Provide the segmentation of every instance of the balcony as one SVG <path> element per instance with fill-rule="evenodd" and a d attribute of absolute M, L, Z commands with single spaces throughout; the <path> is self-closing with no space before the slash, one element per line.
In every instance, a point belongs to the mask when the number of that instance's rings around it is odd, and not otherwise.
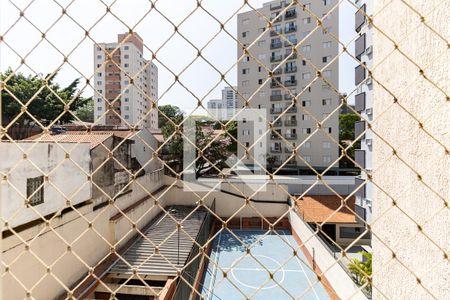
<path fill-rule="evenodd" d="M 285 136 L 286 139 L 289 140 L 293 140 L 297 139 L 297 134 L 293 133 L 286 133 Z"/>
<path fill-rule="evenodd" d="M 282 29 L 278 29 L 280 30 L 271 30 L 270 32 L 270 36 L 276 36 L 282 34 Z"/>
<path fill-rule="evenodd" d="M 355 85 L 358 85 L 366 79 L 366 73 L 365 64 L 361 65 L 358 65 L 355 69 Z"/>
<path fill-rule="evenodd" d="M 270 139 L 273 140 L 279 140 L 282 138 L 280 136 L 275 134 L 271 134 Z"/>
<path fill-rule="evenodd" d="M 271 56 L 271 57 L 270 61 L 273 62 L 278 62 L 282 60 L 283 59 L 282 55 L 277 55 L 279 56 Z"/>
<path fill-rule="evenodd" d="M 276 127 L 281 127 L 282 125 L 282 121 L 280 120 L 276 120 L 278 121 L 273 122 L 273 126 Z"/>
<path fill-rule="evenodd" d="M 294 97 L 290 94 L 285 94 L 284 97 L 285 100 L 292 100 L 293 98 Z"/>
<path fill-rule="evenodd" d="M 290 47 L 295 46 L 298 42 L 296 39 L 295 40 L 289 41 L 285 41 L 284 44 L 285 47 Z"/>
<path fill-rule="evenodd" d="M 275 70 L 271 73 L 274 75 L 278 75 L 282 74 L 282 68 L 279 68 Z"/>
<path fill-rule="evenodd" d="M 355 14 L 355 31 L 358 32 L 360 31 L 362 26 L 364 25 L 365 21 L 366 4 L 365 4 L 360 7 L 360 9 Z"/>
<path fill-rule="evenodd" d="M 296 113 L 297 111 L 297 107 L 290 107 L 287 111 L 287 113 Z"/>
<path fill-rule="evenodd" d="M 279 107 L 274 107 L 276 108 L 271 108 L 270 111 L 271 114 L 278 114 L 282 112 L 283 112 L 283 108 Z"/>
<path fill-rule="evenodd" d="M 284 124 L 286 125 L 284 126 L 297 126 L 297 120 L 293 119 L 289 120 L 285 120 Z"/>
<path fill-rule="evenodd" d="M 366 109 L 365 105 L 365 99 L 366 97 L 365 92 L 363 92 L 361 93 L 356 95 L 355 98 L 355 110 L 359 112 L 360 112 Z"/>
<path fill-rule="evenodd" d="M 360 59 L 361 55 L 365 52 L 366 46 L 366 35 L 364 32 L 355 42 L 355 57 L 359 59 Z"/>
<path fill-rule="evenodd" d="M 293 86 L 297 85 L 297 80 L 286 80 L 285 79 L 284 84 L 286 87 Z"/>
<path fill-rule="evenodd" d="M 355 150 L 355 162 L 357 163 L 357 167 L 365 168 L 365 151 L 363 150 Z"/>
<path fill-rule="evenodd" d="M 296 148 L 292 147 L 285 147 L 285 153 L 293 153 L 293 150 Z"/>
<path fill-rule="evenodd" d="M 282 47 L 282 43 L 280 40 L 279 42 L 275 42 L 271 43 L 270 48 L 271 49 L 277 49 Z"/>
<path fill-rule="evenodd" d="M 297 15 L 296 11 L 287 11 L 285 15 L 285 20 L 293 19 L 297 17 Z"/>
<path fill-rule="evenodd" d="M 355 139 L 361 136 L 360 139 L 365 139 L 365 133 L 364 133 L 366 129 L 366 122 L 364 121 L 358 121 L 360 122 L 355 122 Z"/>
<path fill-rule="evenodd" d="M 282 149 L 280 148 L 270 148 L 270 152 L 273 153 L 281 153 L 282 151 Z"/>
<path fill-rule="evenodd" d="M 282 21 L 282 16 L 277 16 L 279 17 L 271 17 L 270 19 L 272 23 L 277 23 Z"/>
<path fill-rule="evenodd" d="M 272 88 L 276 88 L 280 87 L 281 82 L 279 81 L 273 81 L 270 83 L 270 87 Z"/>
<path fill-rule="evenodd" d="M 287 28 L 285 28 L 285 33 L 287 33 L 296 32 L 297 30 L 297 26 L 291 26 Z"/>
<path fill-rule="evenodd" d="M 297 53 L 295 53 L 289 52 L 291 53 L 286 53 L 285 56 L 285 58 L 290 59 L 288 60 L 292 59 L 296 59 L 297 57 Z"/>
<path fill-rule="evenodd" d="M 297 72 L 297 67 L 295 66 L 287 68 L 284 69 L 285 74 L 286 73 L 293 73 Z"/>
<path fill-rule="evenodd" d="M 283 8 L 282 7 L 282 3 L 284 3 L 280 1 L 279 3 L 275 3 L 270 5 L 270 10 L 275 10 Z"/>
<path fill-rule="evenodd" d="M 275 94 L 277 95 L 273 94 L 275 95 L 270 95 L 270 100 L 273 101 L 278 101 L 282 100 L 282 95 L 280 94 Z"/>

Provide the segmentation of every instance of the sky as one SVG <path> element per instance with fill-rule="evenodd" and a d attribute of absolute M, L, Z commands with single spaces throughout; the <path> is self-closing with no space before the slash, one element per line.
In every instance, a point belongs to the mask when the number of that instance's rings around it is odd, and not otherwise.
<path fill-rule="evenodd" d="M 170 103 L 180 107 L 186 112 L 191 112 L 196 106 L 197 101 L 193 94 L 203 101 L 205 107 L 207 100 L 221 97 L 221 89 L 228 84 L 221 80 L 220 75 L 211 65 L 225 74 L 225 78 L 231 85 L 236 85 L 237 75 L 236 66 L 237 52 L 235 39 L 237 27 L 235 14 L 251 10 L 249 6 L 243 6 L 243 0 L 203 0 L 202 5 L 210 14 L 225 24 L 225 31 L 221 31 L 219 23 L 204 11 L 197 8 L 197 1 L 193 0 L 172 1 L 164 0 L 154 1 L 156 10 L 151 8 L 151 1 L 145 0 L 0 0 L 0 34 L 4 39 L 5 43 L 0 42 L 0 71 L 4 71 L 10 67 L 26 74 L 48 74 L 60 68 L 56 81 L 64 86 L 76 78 L 91 78 L 94 72 L 93 53 L 94 41 L 98 43 L 116 41 L 118 33 L 127 32 L 129 26 L 143 38 L 145 44 L 144 55 L 148 60 L 151 56 L 151 51 L 155 53 L 159 61 L 155 62 L 159 69 L 159 105 Z M 339 40 L 347 44 L 355 37 L 354 26 L 354 16 L 355 8 L 345 0 L 341 0 Z M 340 91 L 349 93 L 353 86 L 353 74 L 356 63 L 349 57 L 343 54 L 340 58 Z M 267 1 L 259 0 L 249 0 L 250 5 L 258 8 Z M 91 87 L 84 87 L 84 96 L 94 95 Z M 190 43 L 202 50 L 202 55 L 207 61 L 197 57 L 197 51 Z M 179 75 L 181 83 L 175 83 L 172 72 Z M 180 34 L 174 34 L 174 28 L 168 20 L 177 25 Z M 17 54 L 25 58 L 26 65 L 20 65 L 21 59 Z M 19 9 L 24 10 L 24 17 L 19 18 Z M 105 4 L 111 6 L 111 13 L 107 13 Z M 63 64 L 64 54 L 68 57 L 68 64 Z M 67 15 L 62 15 L 62 7 L 66 8 Z M 46 40 L 42 40 L 41 32 L 45 32 Z M 198 109 L 194 114 L 205 114 Z M 349 43 L 352 52 L 353 43 Z M 89 36 L 84 35 L 89 30 Z"/>

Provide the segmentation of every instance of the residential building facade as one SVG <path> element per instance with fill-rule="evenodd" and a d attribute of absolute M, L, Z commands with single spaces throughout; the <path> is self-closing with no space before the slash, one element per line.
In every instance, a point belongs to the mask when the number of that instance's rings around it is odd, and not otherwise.
<path fill-rule="evenodd" d="M 361 217 L 368 222 L 371 222 L 372 206 L 372 191 L 373 187 L 370 181 L 365 182 L 368 178 L 367 172 L 371 172 L 372 168 L 372 147 L 373 133 L 368 128 L 367 123 L 373 121 L 373 103 L 372 80 L 368 75 L 368 69 L 371 69 L 373 64 L 372 59 L 373 48 L 372 43 L 372 25 L 367 22 L 367 16 L 372 15 L 372 0 L 359 0 L 355 2 L 360 8 L 355 15 L 355 27 L 358 37 L 355 41 L 355 57 L 361 62 L 355 69 L 355 84 L 356 88 L 355 101 L 355 109 L 361 116 L 361 121 L 355 124 L 355 138 L 360 137 L 360 149 L 355 150 L 355 160 L 360 168 L 364 169 L 357 180 L 361 186 L 356 196 L 356 206 Z"/>
<path fill-rule="evenodd" d="M 207 108 L 210 114 L 216 118 L 220 120 L 230 120 L 236 115 L 238 102 L 237 93 L 237 87 L 225 87 L 222 91 L 222 99 L 213 99 L 209 100 L 207 104 Z"/>
<path fill-rule="evenodd" d="M 245 12 L 238 15 L 238 76 L 239 106 L 261 110 L 260 119 L 265 119 L 268 131 L 253 132 L 253 122 L 239 121 L 238 130 L 238 138 L 243 146 L 239 145 L 238 154 L 245 164 L 253 165 L 255 161 L 264 162 L 268 161 L 267 157 L 274 157 L 275 166 L 283 164 L 284 167 L 323 169 L 331 165 L 335 166 L 339 155 L 338 146 L 338 111 L 335 111 L 340 102 L 338 88 L 338 57 L 339 45 L 337 40 L 338 32 L 338 9 L 336 0 L 330 1 L 313 1 L 307 4 L 294 4 L 290 1 L 274 1 L 266 3 L 256 11 Z M 256 157 L 252 155 L 256 147 L 266 147 L 263 157 Z M 259 138 L 265 133 L 267 143 L 255 142 L 255 138 Z M 322 26 L 317 25 L 320 20 Z"/>
<path fill-rule="evenodd" d="M 142 38 L 136 33 L 125 33 L 118 35 L 117 42 L 111 43 L 103 43 L 94 45 L 94 67 L 95 71 L 94 82 L 95 91 L 94 100 L 94 113 L 96 124 L 101 125 L 136 125 L 140 127 L 150 128 L 154 129 L 158 128 L 158 113 L 157 109 L 158 87 L 158 70 L 156 65 L 143 57 L 144 44 Z"/>

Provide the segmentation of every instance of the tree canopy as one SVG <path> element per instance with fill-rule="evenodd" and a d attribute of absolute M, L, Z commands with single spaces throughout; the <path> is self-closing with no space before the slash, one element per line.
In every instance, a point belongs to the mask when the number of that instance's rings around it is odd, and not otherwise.
<path fill-rule="evenodd" d="M 27 137 L 33 127 L 38 126 L 37 121 L 46 126 L 55 120 L 57 124 L 67 123 L 75 118 L 69 111 L 74 112 L 79 108 L 85 105 L 91 98 L 82 98 L 77 87 L 78 87 L 80 80 L 76 79 L 66 87 L 62 87 L 54 81 L 56 74 L 45 79 L 37 76 L 27 75 L 20 73 L 14 73 L 11 69 L 5 72 L 0 74 L 0 80 L 4 81 L 8 79 L 1 90 L 2 104 L 2 126 L 12 125 L 14 128 L 14 137 L 18 139 L 22 139 Z M 67 105 L 68 111 L 64 110 Z"/>

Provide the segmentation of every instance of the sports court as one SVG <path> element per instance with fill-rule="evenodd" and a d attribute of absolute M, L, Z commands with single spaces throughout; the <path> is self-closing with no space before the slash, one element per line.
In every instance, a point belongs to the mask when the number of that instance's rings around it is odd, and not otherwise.
<path fill-rule="evenodd" d="M 274 299 L 330 299 L 324 287 L 318 280 L 290 232 L 286 230 L 277 230 L 278 235 L 273 233 L 265 235 L 266 231 L 258 230 L 233 230 L 233 232 L 247 247 L 258 241 L 251 249 L 252 256 L 245 254 L 245 247 L 229 231 L 223 231 L 215 238 L 211 251 L 211 260 L 217 263 L 227 274 L 227 278 L 223 277 L 222 271 L 214 264 L 210 262 L 205 272 L 202 287 L 202 295 L 206 300 L 216 299 Z M 293 257 L 293 249 L 298 250 L 297 257 Z M 274 273 L 272 281 L 267 270 Z"/>

